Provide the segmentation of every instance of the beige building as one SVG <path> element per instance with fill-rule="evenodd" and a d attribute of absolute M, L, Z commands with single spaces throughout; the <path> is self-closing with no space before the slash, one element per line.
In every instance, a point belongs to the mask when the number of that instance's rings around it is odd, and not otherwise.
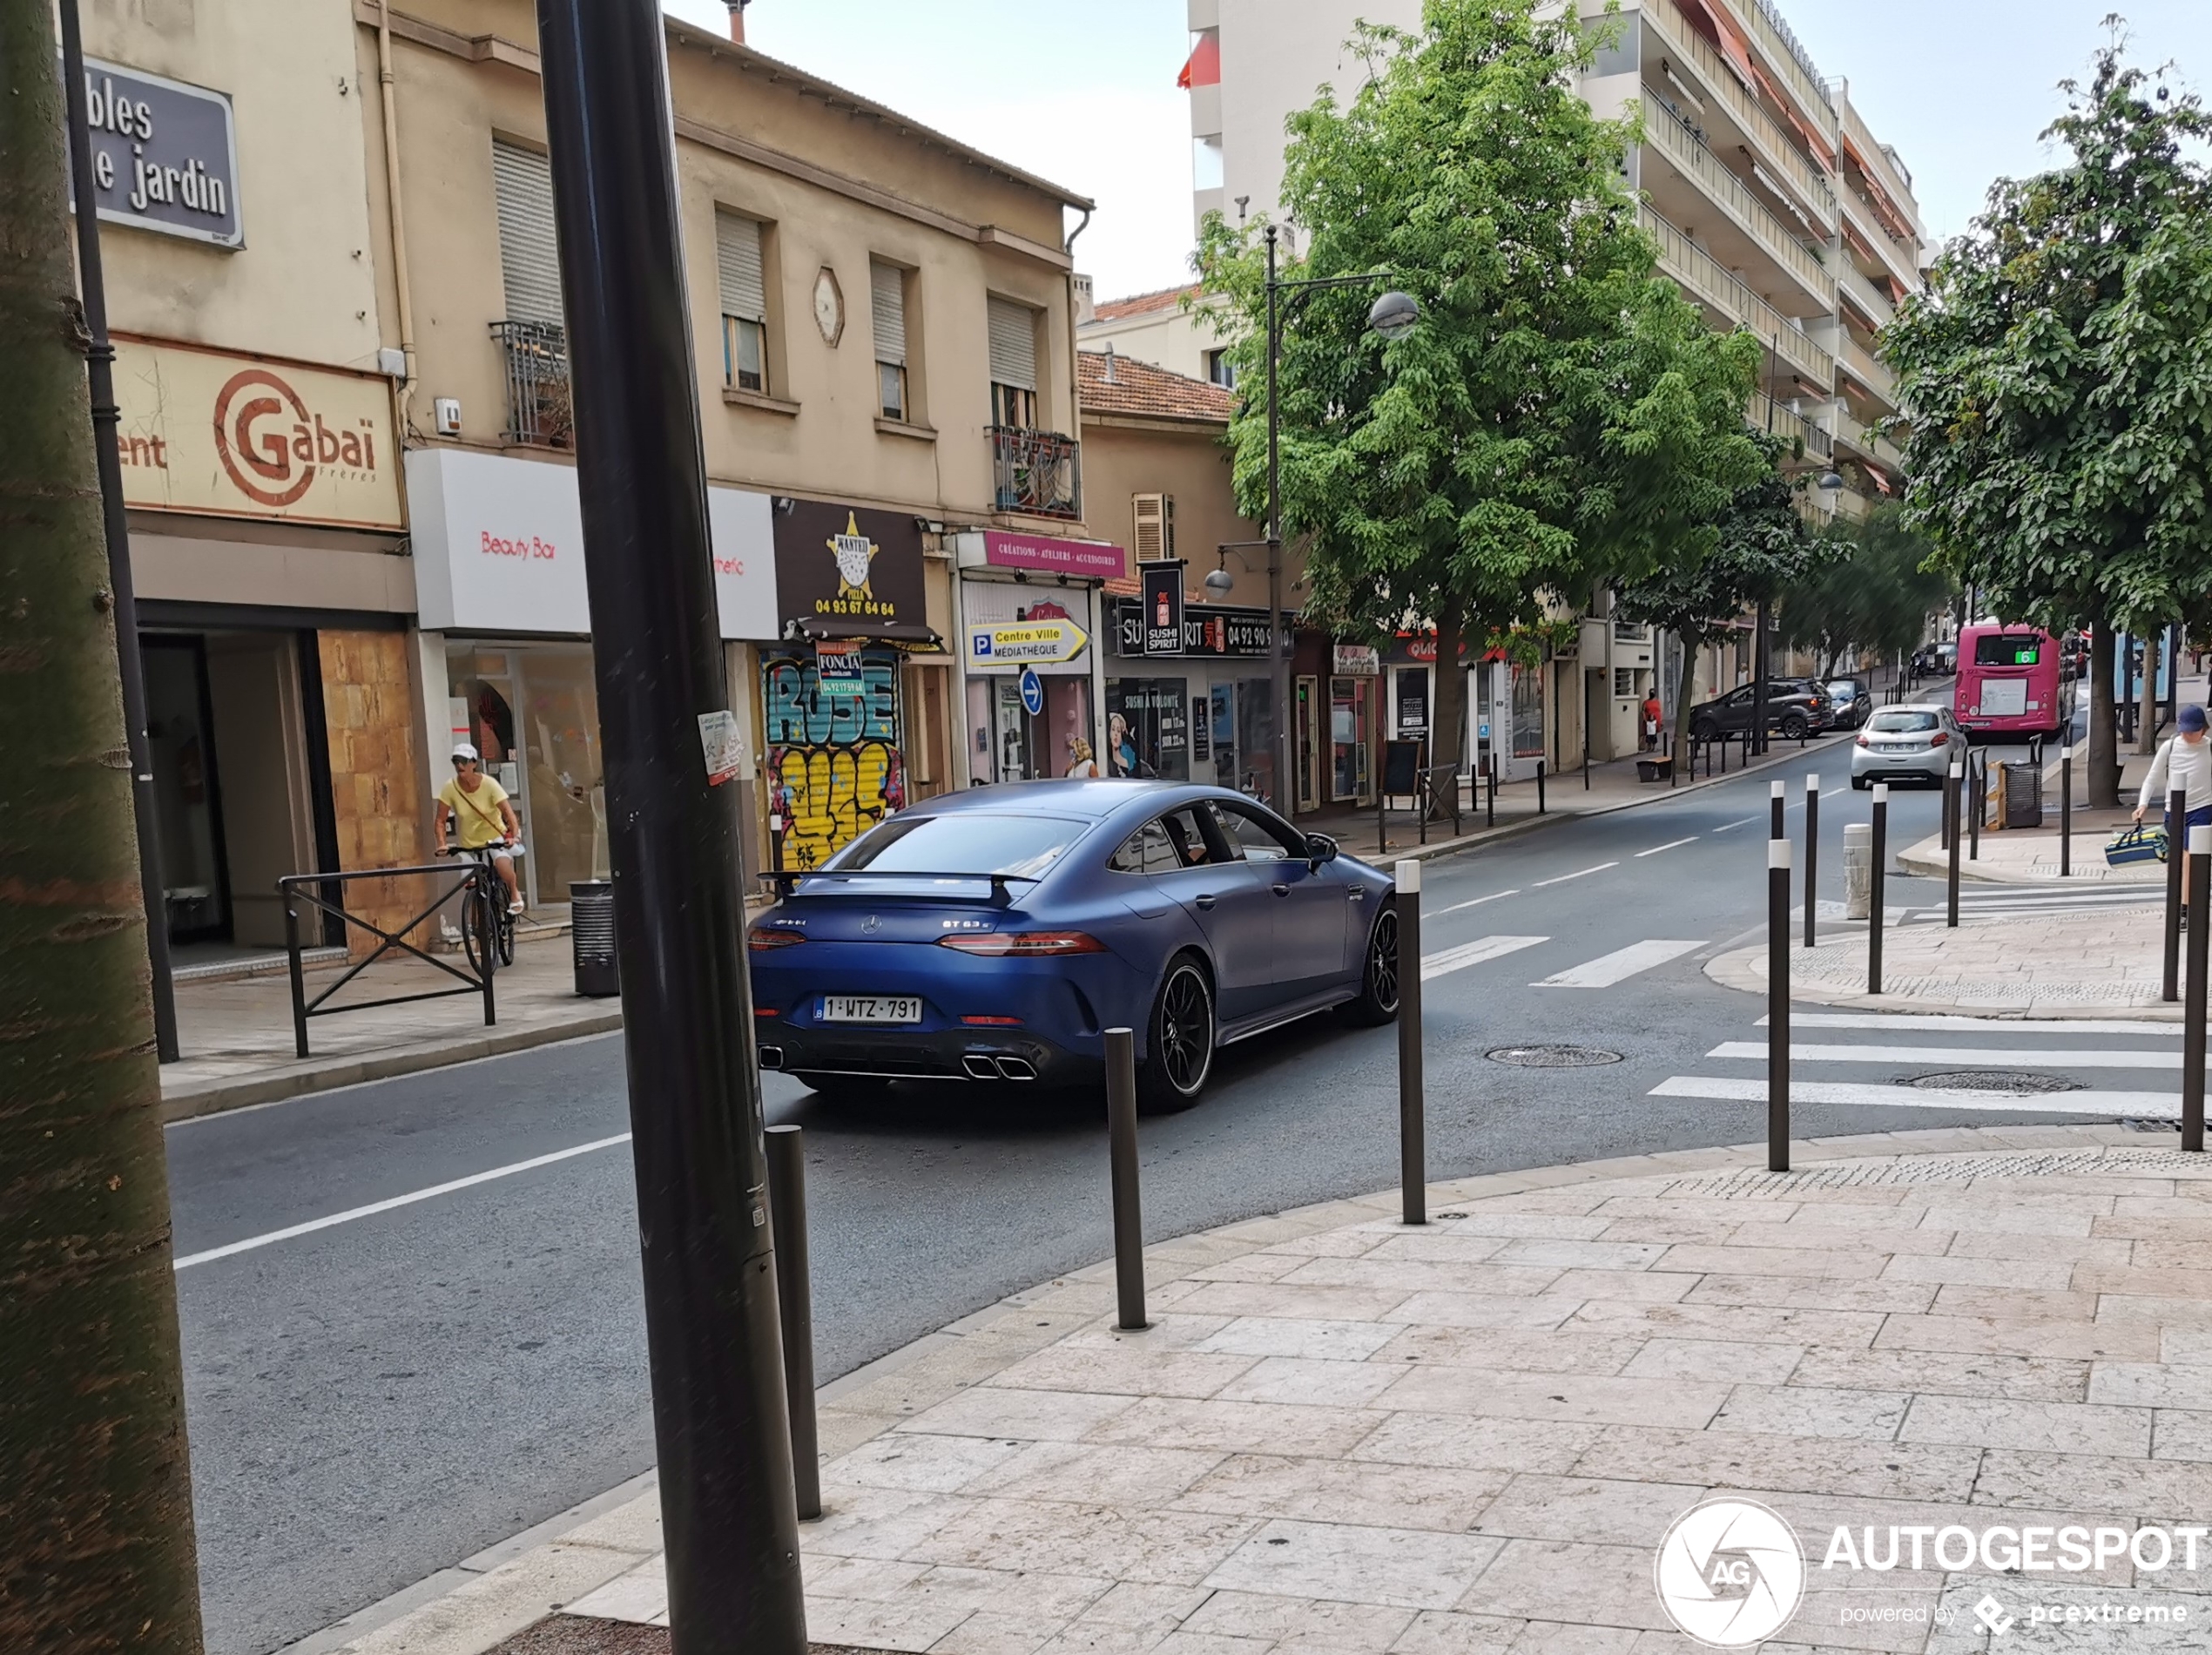
<path fill-rule="evenodd" d="M 416 812 L 406 628 L 415 605 L 391 389 L 398 356 L 382 352 L 361 121 L 374 82 L 363 79 L 345 10 L 281 0 L 201 0 L 197 5 L 86 7 L 87 91 L 111 322 L 117 337 L 121 459 L 143 642 L 166 917 L 180 971 L 206 970 L 285 940 L 276 881 L 293 873 L 411 861 Z"/>
<path fill-rule="evenodd" d="M 1905 162 L 1870 131 L 1844 81 L 1823 76 L 1772 0 L 1622 0 L 1615 38 L 1585 77 L 1583 96 L 1602 117 L 1641 112 L 1646 137 L 1627 160 L 1661 267 L 1719 328 L 1747 327 L 1770 348 L 1749 421 L 1796 442 L 1795 469 L 1832 485 L 1807 490 L 1810 513 L 1860 516 L 1901 484 L 1900 450 L 1874 427 L 1898 412 L 1893 376 L 1875 351 L 1876 331 L 1919 283 L 1926 242 Z M 1346 98 L 1366 70 L 1345 48 L 1356 18 L 1419 29 L 1420 0 L 1187 0 L 1192 51 L 1184 72 L 1193 145 L 1194 223 L 1217 210 L 1235 222 L 1278 213 L 1285 118 L 1329 85 Z M 1601 618 L 1583 625 L 1577 650 L 1534 673 L 1477 672 L 1478 723 L 1495 726 L 1494 757 L 1508 776 L 1547 756 L 1554 768 L 1579 763 L 1585 745 L 1600 760 L 1635 750 L 1640 704 L 1656 686 L 1669 706 L 1682 691 L 1680 654 L 1646 632 Z M 1197 377 L 1224 377 L 1203 301 L 1182 289 L 1097 302 L 1081 340 Z M 1689 693 L 1698 697 L 1734 683 L 1739 654 L 1723 650 L 1693 665 Z"/>
<path fill-rule="evenodd" d="M 1121 551 L 1087 535 L 1073 377 L 1070 237 L 1090 203 L 721 35 L 669 21 L 669 62 L 721 626 L 738 713 L 755 740 L 764 861 L 810 866 L 903 802 L 1004 773 L 1042 771 L 1069 739 L 1101 739 L 1096 655 L 1038 665 L 1039 706 L 1026 706 L 1020 672 L 966 646 L 971 633 L 1027 618 L 1031 584 L 1047 578 L 1068 617 L 1095 635 L 1099 584 L 1122 571 Z M 557 905 L 572 881 L 604 875 L 608 853 L 570 416 L 567 358 L 533 11 L 527 0 L 408 0 L 404 7 L 354 0 L 356 72 L 368 76 L 388 51 L 394 114 L 366 104 L 372 233 L 386 344 L 408 349 L 407 485 L 420 604 L 415 648 L 426 782 L 454 740 L 471 740 L 506 779 L 526 817 L 533 902 Z"/>

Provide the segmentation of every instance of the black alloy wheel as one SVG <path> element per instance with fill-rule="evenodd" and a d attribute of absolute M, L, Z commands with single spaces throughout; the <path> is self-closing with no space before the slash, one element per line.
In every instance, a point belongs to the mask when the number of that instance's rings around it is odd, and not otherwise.
<path fill-rule="evenodd" d="M 1779 733 L 1784 740 L 1801 740 L 1810 733 L 1809 720 L 1802 713 L 1794 713 L 1784 717 L 1780 722 Z"/>
<path fill-rule="evenodd" d="M 1373 1026 L 1394 1021 L 1399 1008 L 1399 919 L 1393 905 L 1386 905 L 1377 920 L 1367 942 L 1359 996 L 1344 1007 L 1345 1020 L 1357 1026 Z"/>
<path fill-rule="evenodd" d="M 1149 1031 L 1148 1055 L 1137 1077 L 1139 1106 L 1148 1113 L 1174 1112 L 1196 1103 L 1211 1073 L 1216 1032 L 1212 988 L 1204 969 L 1194 956 L 1185 955 L 1173 961 L 1156 1001 Z"/>

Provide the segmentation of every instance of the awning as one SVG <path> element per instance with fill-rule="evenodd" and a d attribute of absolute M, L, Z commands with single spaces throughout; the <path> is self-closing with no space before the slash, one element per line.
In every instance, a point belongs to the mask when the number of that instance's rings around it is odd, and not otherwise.
<path fill-rule="evenodd" d="M 1891 496 L 1894 493 L 1892 484 L 1881 470 L 1872 466 L 1864 467 L 1871 482 L 1885 496 Z"/>
<path fill-rule="evenodd" d="M 1717 42 L 1729 66 L 1754 96 L 1757 93 L 1757 71 L 1750 53 L 1748 41 L 1739 33 L 1723 10 L 1707 0 L 1690 0 L 1693 17 L 1702 13 Z"/>
<path fill-rule="evenodd" d="M 886 643 L 909 649 L 942 650 L 941 637 L 926 625 L 873 621 L 868 618 L 803 617 L 790 624 L 790 636 L 803 641 L 861 641 Z"/>
<path fill-rule="evenodd" d="M 1210 30 L 1203 32 L 1177 78 L 1177 87 L 1184 90 L 1219 84 L 1221 78 L 1219 37 L 1217 31 Z"/>

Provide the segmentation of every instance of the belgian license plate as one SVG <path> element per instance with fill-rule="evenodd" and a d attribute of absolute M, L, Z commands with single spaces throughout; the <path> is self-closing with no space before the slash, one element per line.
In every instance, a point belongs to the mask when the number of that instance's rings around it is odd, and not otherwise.
<path fill-rule="evenodd" d="M 923 1003 L 919 996 L 901 996 L 832 995 L 823 996 L 820 1017 L 824 1023 L 886 1024 L 912 1024 L 921 1022 Z"/>

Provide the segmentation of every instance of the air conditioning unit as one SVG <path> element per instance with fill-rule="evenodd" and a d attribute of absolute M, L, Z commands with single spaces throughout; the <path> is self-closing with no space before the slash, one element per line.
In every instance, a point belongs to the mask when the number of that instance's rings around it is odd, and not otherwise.
<path fill-rule="evenodd" d="M 1135 554 L 1137 562 L 1170 561 L 1176 558 L 1173 496 L 1162 493 L 1148 493 L 1133 496 Z"/>
<path fill-rule="evenodd" d="M 435 398 L 433 405 L 435 430 L 441 436 L 457 436 L 462 434 L 462 412 L 459 399 L 451 397 Z"/>

